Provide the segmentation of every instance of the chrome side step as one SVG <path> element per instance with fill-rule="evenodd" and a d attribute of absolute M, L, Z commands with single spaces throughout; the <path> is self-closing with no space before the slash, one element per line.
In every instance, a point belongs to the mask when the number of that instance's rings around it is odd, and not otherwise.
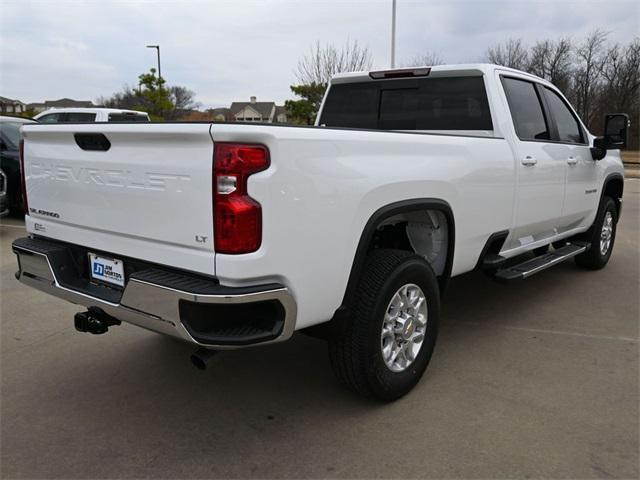
<path fill-rule="evenodd" d="M 516 265 L 497 270 L 494 277 L 498 280 L 505 281 L 522 280 L 586 251 L 590 245 L 585 243 L 571 243 L 559 249 L 551 251 Z"/>

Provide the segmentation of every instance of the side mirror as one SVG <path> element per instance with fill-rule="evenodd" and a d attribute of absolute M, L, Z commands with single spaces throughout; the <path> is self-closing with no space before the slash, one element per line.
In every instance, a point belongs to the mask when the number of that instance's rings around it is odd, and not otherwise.
<path fill-rule="evenodd" d="M 625 149 L 627 145 L 628 132 L 630 123 L 628 114 L 609 114 L 605 116 L 604 136 L 595 138 L 593 147 L 591 149 L 592 158 L 597 161 L 603 159 L 606 155 L 606 150 L 619 149 Z"/>
<path fill-rule="evenodd" d="M 604 138 L 605 144 L 607 149 L 625 149 L 627 146 L 627 142 L 629 126 L 629 116 L 626 114 L 609 114 L 605 116 Z"/>

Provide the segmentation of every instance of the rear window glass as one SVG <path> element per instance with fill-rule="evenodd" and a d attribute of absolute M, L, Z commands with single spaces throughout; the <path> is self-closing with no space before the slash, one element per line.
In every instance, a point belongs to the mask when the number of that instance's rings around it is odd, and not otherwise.
<path fill-rule="evenodd" d="M 392 130 L 493 130 L 489 106 L 483 79 L 482 77 L 448 77 L 442 78 L 396 80 L 346 84 L 338 84 L 331 87 L 319 122 L 325 126 Z"/>
<path fill-rule="evenodd" d="M 372 129 L 377 129 L 379 94 L 378 82 L 338 84 L 331 87 L 324 106 L 320 123 L 327 126 Z"/>
<path fill-rule="evenodd" d="M 122 113 L 110 113 L 108 117 L 108 122 L 150 122 L 147 116 L 142 114 Z"/>
<path fill-rule="evenodd" d="M 64 118 L 64 122 L 72 123 L 95 122 L 96 117 L 96 113 L 76 112 L 67 112 Z"/>

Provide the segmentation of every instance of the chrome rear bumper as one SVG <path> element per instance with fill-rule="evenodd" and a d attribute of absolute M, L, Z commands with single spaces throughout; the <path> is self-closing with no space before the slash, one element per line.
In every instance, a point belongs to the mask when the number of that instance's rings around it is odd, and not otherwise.
<path fill-rule="evenodd" d="M 98 307 L 112 317 L 156 332 L 166 334 L 206 348 L 229 349 L 284 341 L 291 337 L 295 328 L 297 310 L 295 301 L 287 288 L 277 284 L 236 288 L 220 286 L 213 281 L 206 282 L 200 277 L 186 273 L 173 273 L 151 269 L 130 277 L 119 299 L 100 297 L 85 292 L 80 281 L 69 287 L 68 270 L 74 268 L 60 259 L 65 246 L 45 239 L 25 238 L 16 240 L 12 247 L 18 259 L 19 269 L 15 277 L 24 284 L 76 304 L 88 307 Z M 193 331 L 181 316 L 181 305 L 183 301 L 191 305 L 221 306 L 225 305 L 229 307 L 244 305 L 279 304 L 278 311 L 282 313 L 283 320 L 278 323 L 278 328 L 269 338 L 253 341 L 248 337 L 246 342 L 212 342 L 195 339 Z M 61 278 L 66 275 L 66 281 Z"/>

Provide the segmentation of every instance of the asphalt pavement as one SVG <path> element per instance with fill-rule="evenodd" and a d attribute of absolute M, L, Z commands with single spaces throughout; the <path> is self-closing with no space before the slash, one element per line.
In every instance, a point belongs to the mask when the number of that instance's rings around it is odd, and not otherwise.
<path fill-rule="evenodd" d="M 476 272 L 453 279 L 443 304 L 441 335 L 426 375 L 414 391 L 394 404 L 381 405 L 360 399 L 342 388 L 332 375 L 324 342 L 300 334 L 283 344 L 219 354 L 207 372 L 198 371 L 189 363 L 190 346 L 129 325 L 114 328 L 106 335 L 94 336 L 74 331 L 72 317 L 80 308 L 23 286 L 14 279 L 16 263 L 10 247 L 12 240 L 26 234 L 20 221 L 2 219 L 0 229 L 0 376 L 0 466 L 2 478 L 309 478 L 541 477 L 552 478 L 639 478 L 639 390 L 640 180 L 625 182 L 624 209 L 611 262 L 602 272 L 582 271 L 569 261 L 518 284 L 501 285 Z"/>

